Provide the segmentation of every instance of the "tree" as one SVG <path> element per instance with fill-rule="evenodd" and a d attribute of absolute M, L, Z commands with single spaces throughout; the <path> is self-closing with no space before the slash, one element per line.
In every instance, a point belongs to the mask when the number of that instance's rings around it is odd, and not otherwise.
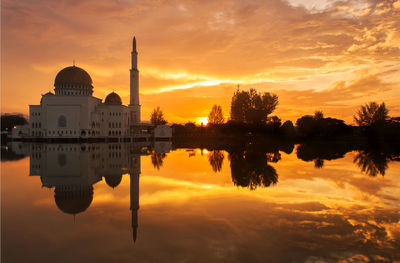
<path fill-rule="evenodd" d="M 224 123 L 224 119 L 222 109 L 220 105 L 218 105 L 214 104 L 209 114 L 208 118 L 208 122 L 211 124 L 222 124 Z"/>
<path fill-rule="evenodd" d="M 316 111 L 315 111 L 314 115 L 314 119 L 318 121 L 324 119 L 324 115 L 322 111 L 318 110 Z"/>
<path fill-rule="evenodd" d="M 272 116 L 268 118 L 268 124 L 275 130 L 279 129 L 281 125 L 281 119 L 279 117 L 275 116 Z"/>
<path fill-rule="evenodd" d="M 357 124 L 364 127 L 369 126 L 384 125 L 388 119 L 388 110 L 386 107 L 384 102 L 383 102 L 379 105 L 375 102 L 371 102 L 367 104 L 360 107 L 362 108 L 355 114 L 354 118 Z"/>
<path fill-rule="evenodd" d="M 11 131 L 12 128 L 17 125 L 24 125 L 28 123 L 26 118 L 21 114 L 5 114 L 1 115 L 1 131 L 2 131 L 6 130 Z"/>
<path fill-rule="evenodd" d="M 167 123 L 167 122 L 164 117 L 164 114 L 158 105 L 152 112 L 150 118 L 152 124 L 155 125 L 163 125 Z"/>
<path fill-rule="evenodd" d="M 274 94 L 268 92 L 260 93 L 253 89 L 248 90 L 250 91 L 241 91 L 238 89 L 233 95 L 231 105 L 231 118 L 233 121 L 247 123 L 255 124 L 264 123 L 267 121 L 268 115 L 272 113 L 275 109 L 278 103 L 278 96 Z"/>
<path fill-rule="evenodd" d="M 287 120 L 289 121 L 285 121 L 281 127 L 281 129 L 284 135 L 288 137 L 294 137 L 296 133 L 296 131 L 292 122 L 293 121 Z"/>
<path fill-rule="evenodd" d="M 237 90 L 233 95 L 231 103 L 231 110 L 230 115 L 232 120 L 236 122 L 246 122 L 246 112 L 247 112 L 250 101 L 249 93 L 244 91 L 240 91 L 238 88 Z"/>

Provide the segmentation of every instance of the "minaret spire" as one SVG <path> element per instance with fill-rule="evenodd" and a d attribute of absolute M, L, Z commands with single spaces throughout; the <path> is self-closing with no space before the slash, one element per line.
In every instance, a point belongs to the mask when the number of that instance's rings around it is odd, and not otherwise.
<path fill-rule="evenodd" d="M 136 46 L 136 39 L 134 35 L 132 42 L 131 62 L 130 77 L 130 105 L 129 103 L 130 109 L 130 124 L 135 125 L 139 123 L 140 123 L 140 115 L 139 92 L 139 72 L 137 66 L 137 60 L 138 54 Z"/>

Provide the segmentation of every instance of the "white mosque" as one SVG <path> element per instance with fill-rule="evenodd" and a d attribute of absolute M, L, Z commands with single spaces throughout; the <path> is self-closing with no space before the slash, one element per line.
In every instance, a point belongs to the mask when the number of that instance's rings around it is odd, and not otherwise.
<path fill-rule="evenodd" d="M 141 117 L 139 99 L 139 72 L 137 68 L 137 59 L 136 40 L 134 36 L 131 55 L 130 84 L 130 104 L 127 106 L 123 105 L 120 96 L 114 92 L 110 93 L 105 99 L 103 103 L 101 99 L 92 96 L 93 92 L 92 78 L 85 70 L 74 65 L 63 69 L 57 74 L 54 84 L 54 93 L 50 92 L 43 94 L 39 105 L 29 105 L 29 137 L 32 139 L 52 140 L 53 139 L 107 139 L 112 138 L 122 141 L 132 141 L 134 137 L 147 136 L 144 128 L 146 125 L 141 122 Z M 169 134 L 168 129 L 161 134 Z"/>

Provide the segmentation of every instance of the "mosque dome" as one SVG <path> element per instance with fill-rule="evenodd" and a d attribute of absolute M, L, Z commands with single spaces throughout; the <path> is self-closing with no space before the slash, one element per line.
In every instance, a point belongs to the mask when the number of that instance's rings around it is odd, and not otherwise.
<path fill-rule="evenodd" d="M 122 105 L 122 101 L 120 97 L 117 93 L 113 92 L 108 95 L 107 96 L 105 100 L 105 104 L 118 105 Z"/>
<path fill-rule="evenodd" d="M 86 71 L 81 68 L 75 66 L 71 66 L 63 69 L 57 74 L 54 85 L 71 84 L 75 84 L 92 85 L 92 80 L 90 76 Z"/>
<path fill-rule="evenodd" d="M 63 69 L 59 71 L 55 79 L 54 84 L 56 95 L 92 95 L 93 91 L 92 80 L 89 74 L 83 69 L 79 67 L 74 66 L 70 66 Z"/>
<path fill-rule="evenodd" d="M 93 186 L 82 186 L 62 187 L 64 186 L 58 187 L 56 185 L 55 192 L 55 202 L 57 206 L 62 212 L 75 215 L 84 211 L 89 207 L 93 199 Z"/>
<path fill-rule="evenodd" d="M 120 183 L 122 179 L 122 175 L 116 174 L 114 175 L 108 175 L 104 176 L 105 180 L 105 181 L 107 184 L 109 186 L 113 188 L 117 187 Z"/>
<path fill-rule="evenodd" d="M 53 93 L 49 91 L 50 92 L 45 93 L 47 94 L 42 95 L 42 97 L 40 101 L 40 103 L 41 105 L 43 101 L 43 97 L 54 96 L 54 93 Z"/>

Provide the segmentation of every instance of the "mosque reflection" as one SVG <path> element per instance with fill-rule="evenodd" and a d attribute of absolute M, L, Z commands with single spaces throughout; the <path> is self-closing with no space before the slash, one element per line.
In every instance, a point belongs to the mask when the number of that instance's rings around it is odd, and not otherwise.
<path fill-rule="evenodd" d="M 50 188 L 54 188 L 54 198 L 57 206 L 63 213 L 74 215 L 81 213 L 88 209 L 92 202 L 93 198 L 93 185 L 104 179 L 107 185 L 113 188 L 117 187 L 120 183 L 124 174 L 129 174 L 130 178 L 130 204 L 133 240 L 135 243 L 137 236 L 139 201 L 139 177 L 141 173 L 141 155 L 160 155 L 165 157 L 166 153 L 170 151 L 171 147 L 171 142 L 155 142 L 150 145 L 147 143 L 133 143 L 135 144 L 121 143 L 81 144 L 35 144 L 27 145 L 28 149 L 21 149 L 29 152 L 30 158 L 30 176 L 40 176 L 43 187 Z"/>

